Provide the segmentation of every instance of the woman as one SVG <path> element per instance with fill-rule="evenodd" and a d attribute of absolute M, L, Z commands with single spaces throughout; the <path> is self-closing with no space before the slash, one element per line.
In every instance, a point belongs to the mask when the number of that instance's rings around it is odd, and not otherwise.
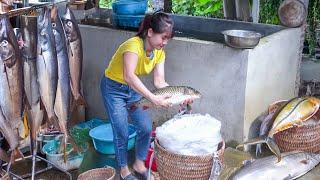
<path fill-rule="evenodd" d="M 105 71 L 105 75 L 102 79 L 101 84 L 101 90 L 105 106 L 113 129 L 116 157 L 117 162 L 120 168 L 120 178 L 129 180 L 137 178 L 129 171 L 127 163 L 128 121 L 128 114 L 137 130 L 136 147 L 135 151 L 136 159 L 133 165 L 134 173 L 139 179 L 147 179 L 147 170 L 144 163 L 149 145 L 150 136 L 152 128 L 152 122 L 147 112 L 139 108 L 133 111 L 128 111 L 128 107 L 133 103 L 139 100 L 143 96 L 159 107 L 169 107 L 170 105 L 164 100 L 169 97 L 155 95 L 149 91 L 138 76 L 148 74 L 153 71 L 154 77 L 154 84 L 156 88 L 162 88 L 168 86 L 164 76 L 164 71 L 165 53 L 163 48 L 173 36 L 173 20 L 166 14 L 162 12 L 157 12 L 153 14 L 147 14 L 142 22 L 137 35 L 129 39 L 120 45 L 111 60 L 108 67 Z M 152 175 L 151 179 L 155 179 Z"/>

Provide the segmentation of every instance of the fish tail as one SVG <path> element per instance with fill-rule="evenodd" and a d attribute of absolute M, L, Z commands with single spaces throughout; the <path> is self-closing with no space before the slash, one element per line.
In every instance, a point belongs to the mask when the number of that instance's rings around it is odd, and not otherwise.
<path fill-rule="evenodd" d="M 82 95 L 81 95 L 75 100 L 75 104 L 81 106 L 85 106 L 86 108 L 87 104 L 86 101 Z"/>
<path fill-rule="evenodd" d="M 257 138 L 251 139 L 243 143 L 238 145 L 237 147 L 236 145 L 236 149 L 238 149 L 242 147 L 244 147 L 244 145 L 253 145 L 262 143 L 266 143 L 266 139 L 263 137 L 259 137 Z"/>
<path fill-rule="evenodd" d="M 281 155 L 280 150 L 278 146 L 272 138 L 268 137 L 266 140 L 266 143 L 271 151 L 276 155 L 278 160 L 277 162 L 280 162 L 281 160 Z"/>
<path fill-rule="evenodd" d="M 2 161 L 9 162 L 10 161 L 10 157 L 8 155 L 6 151 L 1 148 L 0 149 L 0 158 Z"/>
<path fill-rule="evenodd" d="M 63 148 L 64 159 L 64 163 L 68 162 L 67 161 L 67 151 L 66 153 L 67 149 L 67 137 L 65 134 L 64 141 L 64 148 L 63 146 L 64 150 Z"/>
<path fill-rule="evenodd" d="M 24 159 L 24 156 L 22 152 L 17 148 L 13 150 L 11 154 L 11 159 L 10 160 L 12 163 L 16 161 L 15 160 L 20 158 Z"/>
<path fill-rule="evenodd" d="M 58 119 L 56 115 L 54 113 L 53 115 L 49 117 L 49 123 L 52 124 L 52 125 L 57 123 L 58 121 Z"/>

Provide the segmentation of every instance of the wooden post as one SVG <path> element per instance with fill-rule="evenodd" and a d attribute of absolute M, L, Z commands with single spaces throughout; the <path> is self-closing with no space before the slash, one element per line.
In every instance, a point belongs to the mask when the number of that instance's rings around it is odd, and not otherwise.
<path fill-rule="evenodd" d="M 253 0 L 252 3 L 252 19 L 254 23 L 258 23 L 259 21 L 260 4 L 260 0 Z"/>
<path fill-rule="evenodd" d="M 245 21 L 252 21 L 251 12 L 249 1 L 250 0 L 235 0 L 236 10 L 236 16 L 238 20 Z"/>
<path fill-rule="evenodd" d="M 235 0 L 225 0 L 223 1 L 223 5 L 224 15 L 225 19 L 229 19 L 234 20 L 236 19 L 236 11 Z"/>

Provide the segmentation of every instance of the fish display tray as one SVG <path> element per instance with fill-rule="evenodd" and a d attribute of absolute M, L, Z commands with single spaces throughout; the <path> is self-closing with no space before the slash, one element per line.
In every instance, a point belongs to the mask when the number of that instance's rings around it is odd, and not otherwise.
<path fill-rule="evenodd" d="M 213 155 L 198 156 L 194 156 L 175 154 L 168 151 L 161 146 L 158 142 L 158 140 L 155 140 L 155 155 L 157 162 L 157 168 L 161 180 L 178 180 L 176 179 L 191 180 L 195 179 L 202 180 L 208 180 L 210 176 L 213 163 Z M 224 140 L 219 144 L 218 153 L 219 159 L 222 164 L 223 162 L 223 157 L 225 146 Z"/>
<path fill-rule="evenodd" d="M 294 127 L 278 133 L 274 135 L 275 140 L 281 151 L 282 152 L 286 152 L 298 150 L 314 153 L 320 153 L 320 123 L 316 123 L 318 124 L 299 126 L 301 127 Z"/>

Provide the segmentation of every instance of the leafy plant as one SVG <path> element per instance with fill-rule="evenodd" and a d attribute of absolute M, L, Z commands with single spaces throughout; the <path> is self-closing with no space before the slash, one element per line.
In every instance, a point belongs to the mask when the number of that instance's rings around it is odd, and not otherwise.
<path fill-rule="evenodd" d="M 270 24 L 274 24 L 278 25 L 280 22 L 278 15 L 278 9 L 282 1 L 280 0 L 261 0 L 260 3 L 260 11 L 259 15 L 260 17 L 259 22 L 261 23 Z"/>
<path fill-rule="evenodd" d="M 199 16 L 214 17 L 219 18 L 223 18 L 223 0 L 172 0 L 172 12 L 176 14 L 186 15 Z"/>
<path fill-rule="evenodd" d="M 316 38 L 316 30 L 318 25 L 319 27 L 320 17 L 320 4 L 319 0 L 310 0 L 309 2 L 308 17 L 307 21 L 309 26 L 308 31 L 306 38 L 307 43 L 308 41 L 309 48 L 309 52 L 310 56 L 313 56 L 315 53 L 315 48 L 317 45 Z"/>

